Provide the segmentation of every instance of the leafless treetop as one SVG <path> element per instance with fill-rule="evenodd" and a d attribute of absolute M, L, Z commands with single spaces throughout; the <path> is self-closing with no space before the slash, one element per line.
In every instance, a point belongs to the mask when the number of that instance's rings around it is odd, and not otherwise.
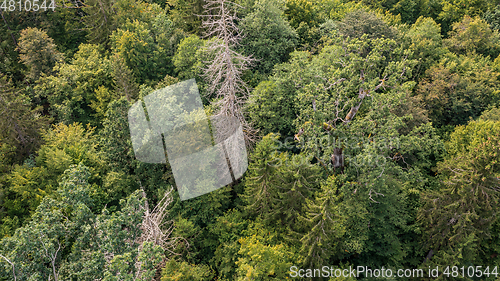
<path fill-rule="evenodd" d="M 223 115 L 236 117 L 242 125 L 245 133 L 246 142 L 253 142 L 255 133 L 251 127 L 245 120 L 242 109 L 250 91 L 248 86 L 242 78 L 243 72 L 249 68 L 253 59 L 250 57 L 239 53 L 234 50 L 242 38 L 242 36 L 237 26 L 239 19 L 236 14 L 236 9 L 242 7 L 230 1 L 222 0 L 208 0 L 205 6 L 206 13 L 203 17 L 203 26 L 206 30 L 205 37 L 211 39 L 206 46 L 208 52 L 214 56 L 213 61 L 208 62 L 208 66 L 204 70 L 206 79 L 209 85 L 208 90 L 208 94 L 213 97 L 215 101 L 213 104 L 216 110 L 215 115 L 218 116 Z"/>

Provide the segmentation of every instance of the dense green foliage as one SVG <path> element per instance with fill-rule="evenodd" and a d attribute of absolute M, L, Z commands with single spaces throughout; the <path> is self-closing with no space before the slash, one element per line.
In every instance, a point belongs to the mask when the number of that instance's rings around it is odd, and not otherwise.
<path fill-rule="evenodd" d="M 116 0 L 58 1 L 56 11 L 9 11 L 1 8 L 0 37 L 0 280 L 201 280 L 285 280 L 293 275 L 292 267 L 310 269 L 332 266 L 333 270 L 352 267 L 424 269 L 451 266 L 489 266 L 491 272 L 500 261 L 500 0 L 362 0 L 236 0 L 234 4 L 221 0 L 232 17 L 232 34 L 207 37 L 206 21 L 222 7 L 206 6 L 208 0 Z M 208 116 L 217 110 L 215 98 L 206 94 L 214 81 L 241 78 L 249 86 L 244 104 L 239 105 L 245 118 L 255 131 L 254 142 L 247 142 L 249 167 L 242 178 L 213 192 L 184 201 L 180 199 L 170 164 L 148 164 L 136 159 L 130 135 L 128 108 L 155 90 L 195 78 Z M 216 62 L 237 67 L 246 55 L 252 63 L 241 71 L 241 77 L 210 78 L 206 70 Z M 500 280 L 496 275 L 475 278 L 440 275 L 437 280 Z M 297 280 L 357 280 L 353 278 L 304 277 Z M 217 61 L 219 54 L 241 54 L 240 56 Z M 378 278 L 382 280 L 411 280 L 406 278 Z M 419 280 L 435 280 L 427 275 Z"/>

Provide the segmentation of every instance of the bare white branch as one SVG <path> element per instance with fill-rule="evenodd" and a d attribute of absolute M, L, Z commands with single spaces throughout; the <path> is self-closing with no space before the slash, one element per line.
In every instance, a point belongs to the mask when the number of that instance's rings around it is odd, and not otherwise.
<path fill-rule="evenodd" d="M 0 258 L 1 257 L 7 261 L 12 267 L 13 277 L 14 275 L 14 281 L 17 281 L 17 277 L 15 271 L 15 264 L 6 257 L 0 254 Z"/>
<path fill-rule="evenodd" d="M 205 37 L 210 39 L 205 48 L 209 54 L 213 55 L 213 59 L 204 70 L 204 76 L 208 83 L 208 95 L 214 99 L 213 105 L 216 111 L 214 116 L 229 116 L 236 117 L 242 125 L 246 142 L 250 143 L 255 141 L 255 132 L 250 125 L 245 119 L 242 110 L 244 104 L 249 95 L 250 91 L 248 86 L 242 78 L 243 72 L 249 68 L 253 60 L 252 58 L 239 53 L 234 50 L 241 40 L 242 36 L 236 24 L 239 20 L 235 10 L 242 7 L 228 0 L 209 0 L 204 7 L 207 15 L 203 15 L 203 21 L 202 26 L 206 29 Z"/>
<path fill-rule="evenodd" d="M 168 207 L 173 201 L 173 186 L 170 190 L 166 191 L 163 197 L 151 211 L 146 199 L 144 206 L 145 211 L 141 227 L 142 232 L 141 236 L 137 238 L 135 242 L 139 245 L 138 251 L 141 251 L 145 242 L 152 242 L 153 244 L 162 248 L 170 255 L 179 255 L 175 251 L 181 244 L 179 241 L 186 243 L 189 247 L 187 240 L 181 237 L 171 237 L 174 230 L 174 224 L 173 220 L 167 220 L 168 212 Z M 143 271 L 141 268 L 141 263 L 137 262 L 135 266 L 137 267 L 136 276 L 136 281 L 142 275 Z M 144 190 L 142 190 L 142 195 L 145 199 L 146 197 Z"/>

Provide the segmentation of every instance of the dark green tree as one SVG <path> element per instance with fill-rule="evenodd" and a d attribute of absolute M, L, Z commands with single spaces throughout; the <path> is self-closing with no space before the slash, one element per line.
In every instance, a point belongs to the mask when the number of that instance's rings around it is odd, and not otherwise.
<path fill-rule="evenodd" d="M 286 231 L 290 231 L 290 237 L 293 238 L 296 231 L 300 231 L 301 229 L 298 219 L 299 215 L 303 213 L 307 199 L 311 197 L 318 188 L 322 174 L 320 168 L 316 165 L 311 164 L 312 158 L 304 155 L 290 155 L 287 153 L 280 153 L 276 150 L 279 143 L 279 135 L 269 134 L 262 141 L 258 143 L 256 148 L 251 157 L 252 162 L 249 166 L 249 173 L 245 180 L 245 189 L 244 198 L 247 205 L 245 208 L 250 215 L 258 215 L 266 225 L 277 225 Z"/>
<path fill-rule="evenodd" d="M 294 77 L 302 77 L 303 80 L 311 75 L 305 71 L 308 64 L 307 59 L 310 55 L 306 52 L 295 52 L 291 54 L 291 58 L 287 64 L 275 66 L 275 74 L 271 76 L 268 81 L 261 82 L 253 91 L 246 105 L 246 111 L 253 125 L 264 135 L 271 133 L 280 133 L 281 136 L 288 137 L 294 135 L 294 126 L 293 121 L 296 117 L 297 112 L 296 105 L 296 101 L 297 97 Z"/>
<path fill-rule="evenodd" d="M 175 25 L 181 28 L 188 33 L 194 33 L 202 36 L 202 31 L 201 26 L 202 20 L 199 16 L 204 13 L 205 0 L 168 0 L 167 3 L 171 8 L 171 17 Z"/>
<path fill-rule="evenodd" d="M 321 191 L 314 200 L 308 200 L 305 215 L 299 219 L 307 224 L 309 231 L 301 239 L 301 253 L 304 258 L 303 264 L 308 268 L 320 268 L 322 265 L 327 264 L 330 258 L 338 253 L 342 249 L 339 249 L 340 239 L 344 235 L 345 231 L 344 226 L 346 218 L 342 215 L 340 210 L 341 204 L 341 198 L 342 194 L 339 194 L 335 176 L 331 176 L 327 180 L 321 187 Z"/>
<path fill-rule="evenodd" d="M 435 126 L 440 127 L 447 125 L 461 125 L 466 123 L 469 119 L 469 117 L 476 118 L 480 116 L 481 112 L 489 106 L 496 105 L 499 100 L 499 92 L 496 86 L 499 73 L 494 69 L 490 60 L 479 55 L 460 56 L 450 55 L 449 58 L 444 58 L 440 62 L 427 70 L 425 75 L 417 86 L 416 90 L 417 98 L 422 101 L 429 113 L 429 117 Z"/>
<path fill-rule="evenodd" d="M 488 10 L 483 16 L 484 20 L 490 25 L 491 29 L 499 31 L 500 29 L 500 5 L 497 5 L 497 6 L 493 8 Z"/>
<path fill-rule="evenodd" d="M 361 9 L 349 13 L 345 15 L 344 19 L 339 23 L 339 30 L 341 34 L 354 38 L 360 38 L 362 35 L 367 34 L 369 38 L 389 38 L 394 39 L 397 35 L 397 30 L 389 25 L 375 13 Z"/>
<path fill-rule="evenodd" d="M 82 9 L 86 14 L 81 18 L 84 24 L 87 31 L 87 38 L 89 43 L 109 45 L 109 38 L 113 30 L 116 29 L 116 21 L 115 19 L 116 9 L 113 5 L 115 1 L 103 0 L 91 0 L 85 1 L 85 5 Z"/>
<path fill-rule="evenodd" d="M 264 0 L 255 2 L 254 11 L 246 16 L 240 23 L 242 32 L 244 36 L 241 42 L 242 48 L 247 55 L 251 55 L 256 60 L 255 65 L 252 69 L 266 74 L 270 72 L 275 64 L 283 62 L 287 60 L 290 52 L 294 49 L 297 44 L 298 37 L 296 33 L 293 29 L 283 17 L 283 7 L 279 2 Z"/>
<path fill-rule="evenodd" d="M 478 246 L 486 239 L 491 237 L 492 226 L 495 222 L 499 211 L 498 206 L 499 194 L 498 177 L 500 175 L 499 156 L 500 127 L 498 122 L 479 120 L 481 121 L 471 121 L 467 126 L 460 126 L 450 135 L 450 140 L 446 145 L 448 153 L 443 161 L 438 164 L 442 182 L 442 187 L 438 190 L 426 192 L 424 199 L 425 204 L 420 211 L 420 221 L 423 227 L 423 246 L 429 252 L 430 264 L 441 264 L 445 262 L 452 265 L 476 263 L 480 251 Z"/>
<path fill-rule="evenodd" d="M 0 143 L 5 148 L 10 147 L 15 151 L 10 160 L 6 161 L 10 163 L 18 163 L 27 157 L 32 153 L 34 153 L 41 143 L 40 131 L 48 126 L 50 119 L 41 115 L 41 107 L 32 108 L 29 98 L 22 94 L 22 92 L 14 87 L 11 80 L 7 76 L 0 74 L 0 112 L 3 116 L 0 120 Z"/>
<path fill-rule="evenodd" d="M 290 116 L 295 127 L 295 137 L 288 138 L 288 144 L 280 149 L 300 149 L 300 157 L 317 163 L 320 170 L 314 173 L 316 180 L 321 179 L 321 174 L 338 175 L 339 207 L 346 220 L 338 227 L 345 230 L 336 249 L 328 249 L 334 254 L 322 256 L 331 262 L 348 261 L 353 264 L 379 266 L 386 265 L 397 266 L 406 263 L 416 266 L 421 253 L 415 250 L 418 245 L 414 242 L 418 232 L 415 223 L 415 210 L 418 206 L 418 194 L 434 184 L 429 174 L 442 149 L 440 141 L 431 125 L 422 120 L 412 124 L 416 111 L 403 111 L 415 82 L 409 81 L 416 62 L 407 58 L 412 54 L 392 39 L 378 38 L 370 40 L 366 34 L 359 38 L 333 37 L 330 43 L 317 55 L 312 56 L 305 52 L 295 52 L 290 62 L 279 66 L 270 80 L 277 86 L 272 96 L 260 100 L 259 108 L 268 108 L 271 112 L 266 116 Z M 270 216 L 283 199 L 279 188 L 272 188 L 275 178 L 282 178 L 288 168 L 284 165 L 274 169 L 263 161 L 270 156 L 261 155 L 258 159 L 259 166 L 250 166 L 247 181 L 248 199 L 258 207 L 267 210 L 262 212 L 273 221 L 279 221 Z M 275 102 L 280 95 L 291 97 L 285 100 L 293 102 L 293 114 L 280 114 L 281 107 Z M 272 150 L 273 142 L 268 141 L 268 154 L 275 153 L 274 159 L 285 162 L 289 156 Z M 311 249 L 313 258 L 317 247 L 311 242 L 303 253 Z M 252 177 L 252 167 L 258 167 L 263 171 Z M 291 229 L 306 235 L 312 229 Z M 288 187 L 293 186 L 293 181 L 280 180 Z M 297 140 L 295 147 L 289 145 L 292 139 Z M 260 122 L 271 127 L 263 117 Z M 264 113 L 249 113 L 257 117 Z M 299 212 L 305 218 L 305 209 Z M 255 151 L 259 153 L 259 145 Z"/>
<path fill-rule="evenodd" d="M 458 22 L 465 16 L 473 17 L 482 16 L 486 12 L 494 7 L 499 4 L 498 1 L 487 1 L 483 0 L 473 1 L 460 0 L 454 1 L 448 0 L 438 1 L 439 9 L 438 20 L 442 23 L 443 31 L 448 32 L 453 24 Z"/>
<path fill-rule="evenodd" d="M 103 122 L 103 128 L 99 132 L 97 138 L 98 148 L 110 169 L 110 173 L 105 177 L 103 185 L 114 191 L 108 194 L 114 194 L 110 197 L 116 205 L 120 200 L 141 186 L 145 191 L 149 200 L 154 203 L 161 198 L 161 194 L 167 190 L 169 186 L 175 184 L 171 170 L 167 165 L 144 163 L 136 160 L 131 140 L 128 119 L 128 111 L 131 105 L 124 96 L 116 101 L 112 101 L 108 106 L 106 117 Z"/>

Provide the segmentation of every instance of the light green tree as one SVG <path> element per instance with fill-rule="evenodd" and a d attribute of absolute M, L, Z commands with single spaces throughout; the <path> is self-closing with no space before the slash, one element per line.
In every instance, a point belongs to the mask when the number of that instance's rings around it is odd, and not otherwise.
<path fill-rule="evenodd" d="M 288 270 L 289 270 L 293 263 L 294 254 L 292 250 L 284 244 L 269 245 L 263 244 L 268 242 L 256 235 L 239 239 L 241 247 L 238 253 L 242 256 L 236 263 L 238 267 L 236 280 L 240 281 L 259 280 L 282 280 L 289 276 Z"/>
<path fill-rule="evenodd" d="M 63 62 L 63 55 L 58 50 L 52 39 L 43 31 L 37 28 L 28 28 L 21 31 L 18 47 L 21 62 L 28 67 L 29 71 L 27 77 L 34 81 L 38 79 L 42 73 L 48 75 L 53 74 L 53 68 L 57 62 Z"/>
<path fill-rule="evenodd" d="M 441 58 L 447 51 L 443 46 L 443 42 L 441 32 L 441 27 L 431 18 L 419 17 L 405 35 L 408 41 L 409 47 L 413 52 L 412 58 L 420 61 L 414 75 L 418 78 L 424 74 L 427 69 L 441 59 Z"/>
<path fill-rule="evenodd" d="M 68 126 L 60 124 L 54 127 L 43 135 L 43 139 L 44 143 L 37 152 L 38 156 L 30 162 L 27 162 L 23 165 L 17 165 L 13 167 L 12 172 L 5 176 L 4 194 L 2 216 L 7 216 L 12 219 L 16 218 L 22 223 L 29 220 L 44 197 L 54 193 L 57 188 L 60 177 L 66 169 L 73 165 L 80 163 L 87 165 L 92 172 L 91 183 L 96 183 L 100 181 L 99 172 L 105 172 L 104 163 L 100 158 L 95 146 L 94 140 L 92 136 L 92 130 L 85 131 L 81 125 L 77 124 Z M 95 201 L 105 204 L 105 195 L 97 192 L 94 196 Z"/>
<path fill-rule="evenodd" d="M 72 166 L 65 171 L 56 195 L 45 197 L 36 210 L 30 222 L 18 229 L 14 235 L 1 240 L 2 266 L 12 270 L 5 270 L 8 278 L 22 280 L 66 280 L 75 278 L 79 280 L 151 280 L 155 275 L 158 265 L 165 257 L 164 253 L 166 244 L 158 244 L 158 241 L 149 241 L 148 220 L 153 219 L 158 209 L 149 210 L 146 198 L 139 192 L 135 192 L 121 202 L 121 210 L 111 213 L 105 208 L 99 216 L 92 211 L 96 206 L 92 196 L 96 187 L 89 184 L 90 170 L 82 164 Z M 163 221 L 154 221 L 161 226 Z M 172 201 L 162 201 L 167 204 Z M 168 238 L 170 232 L 166 232 Z"/>
<path fill-rule="evenodd" d="M 452 29 L 449 33 L 449 39 L 444 40 L 444 44 L 453 52 L 463 55 L 472 52 L 476 52 L 485 56 L 489 56 L 492 58 L 496 58 L 500 52 L 500 36 L 496 30 L 492 30 L 486 21 L 478 17 L 472 18 L 466 14 L 460 22 L 457 22 L 452 25 Z"/>
<path fill-rule="evenodd" d="M 317 1 L 297 0 L 285 0 L 286 8 L 285 13 L 290 24 L 294 28 L 298 28 L 302 22 L 310 26 L 317 26 L 322 19 L 319 15 L 321 14 L 320 6 L 315 3 Z"/>
<path fill-rule="evenodd" d="M 111 62 L 102 53 L 102 48 L 97 45 L 85 44 L 81 44 L 78 51 L 74 56 L 70 63 L 65 63 L 57 64 L 54 69 L 55 75 L 42 78 L 39 84 L 35 85 L 35 90 L 38 96 L 46 99 L 50 103 L 52 114 L 56 116 L 56 120 L 67 124 L 75 122 L 80 122 L 84 124 L 90 123 L 97 125 L 100 121 L 92 118 L 96 113 L 91 106 L 93 102 L 97 102 L 96 91 L 101 95 L 104 89 L 99 87 L 104 87 L 108 89 L 112 88 Z"/>
<path fill-rule="evenodd" d="M 208 266 L 204 265 L 198 265 L 190 264 L 186 262 L 179 262 L 173 259 L 168 261 L 163 269 L 162 274 L 161 281 L 208 281 L 213 279 L 213 273 Z"/>
<path fill-rule="evenodd" d="M 123 26 L 116 30 L 111 36 L 111 44 L 113 52 L 118 54 L 124 61 L 127 67 L 131 69 L 140 84 L 152 84 L 153 81 L 158 81 L 170 73 L 166 46 L 161 46 L 156 43 L 147 25 L 137 20 L 126 22 Z"/>
<path fill-rule="evenodd" d="M 195 35 L 191 35 L 191 36 L 184 38 L 179 44 L 176 52 L 173 58 L 173 62 L 175 66 L 175 69 L 178 74 L 179 79 L 185 80 L 193 78 L 196 78 L 197 82 L 202 81 L 203 65 L 200 55 L 203 51 L 204 41 Z"/>
<path fill-rule="evenodd" d="M 495 121 L 500 121 L 500 108 L 498 107 L 493 107 L 492 109 L 486 110 L 481 114 L 480 119 L 487 121 L 487 120 L 497 122 Z"/>

